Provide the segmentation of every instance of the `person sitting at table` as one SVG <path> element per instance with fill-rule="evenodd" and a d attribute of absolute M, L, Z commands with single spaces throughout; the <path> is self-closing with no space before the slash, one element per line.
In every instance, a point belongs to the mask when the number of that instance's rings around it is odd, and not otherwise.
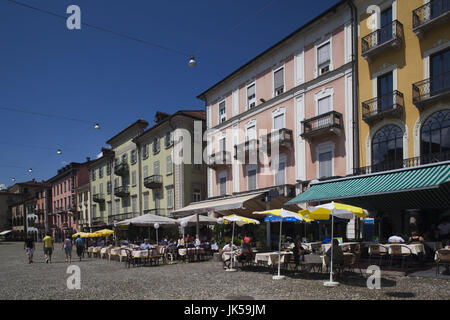
<path fill-rule="evenodd" d="M 148 241 L 148 239 L 144 239 L 144 243 L 143 243 L 138 247 L 142 250 L 148 250 L 152 247 L 151 246 Z"/>
<path fill-rule="evenodd" d="M 422 236 L 418 235 L 418 232 L 413 230 L 412 235 L 408 240 L 408 243 L 411 244 L 423 244 L 424 242 L 424 240 Z"/>
<path fill-rule="evenodd" d="M 222 252 L 231 252 L 233 248 L 233 251 L 236 251 L 238 249 L 236 245 L 232 244 L 231 240 L 230 242 L 225 245 L 222 250 Z"/>
<path fill-rule="evenodd" d="M 328 261 L 330 261 L 331 257 L 331 251 L 333 254 L 333 264 L 336 265 L 343 265 L 344 261 L 344 254 L 341 247 L 339 246 L 339 242 L 337 239 L 333 239 L 333 246 L 329 248 L 327 252 L 326 253 L 327 258 L 328 256 Z M 332 250 L 333 247 L 333 252 Z"/>
<path fill-rule="evenodd" d="M 304 256 L 305 254 L 309 254 L 309 251 L 304 248 L 303 248 L 300 237 L 297 237 L 294 241 L 294 245 L 293 252 L 294 262 L 297 268 L 299 266 L 300 262 L 300 261 L 304 261 Z"/>
<path fill-rule="evenodd" d="M 211 244 L 211 250 L 214 252 L 218 252 L 219 250 L 218 244 L 216 243 L 214 239 L 212 239 Z"/>
<path fill-rule="evenodd" d="M 388 238 L 388 240 L 389 243 L 397 244 L 401 243 L 405 243 L 404 239 L 402 237 L 395 235 L 394 235 Z"/>
<path fill-rule="evenodd" d="M 199 249 L 201 244 L 198 233 L 194 242 L 194 244 L 196 249 Z"/>

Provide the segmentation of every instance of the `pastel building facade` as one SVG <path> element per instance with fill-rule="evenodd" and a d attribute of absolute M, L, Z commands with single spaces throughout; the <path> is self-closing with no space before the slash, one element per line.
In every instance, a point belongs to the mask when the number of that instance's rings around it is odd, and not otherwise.
<path fill-rule="evenodd" d="M 313 179 L 324 179 L 351 174 L 353 169 L 353 93 L 352 28 L 350 7 L 345 3 L 340 3 L 291 34 L 198 96 L 206 106 L 209 147 L 208 198 L 222 197 L 275 187 L 287 198 L 301 192 Z M 259 155 L 250 159 L 253 149 Z"/>

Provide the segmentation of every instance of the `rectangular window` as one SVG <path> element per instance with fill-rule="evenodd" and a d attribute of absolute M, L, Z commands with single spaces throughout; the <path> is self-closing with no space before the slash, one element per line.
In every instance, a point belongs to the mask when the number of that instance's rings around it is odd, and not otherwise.
<path fill-rule="evenodd" d="M 285 185 L 286 183 L 286 160 L 280 158 L 280 160 L 276 169 L 275 174 L 275 185 L 279 186 L 281 185 Z"/>
<path fill-rule="evenodd" d="M 284 93 L 284 68 L 282 68 L 274 72 L 274 96 L 277 96 L 283 93 Z"/>
<path fill-rule="evenodd" d="M 96 186 L 92 186 L 92 195 L 95 195 L 96 193 Z"/>
<path fill-rule="evenodd" d="M 149 155 L 149 144 L 144 144 L 142 147 L 142 155 L 143 159 L 147 159 Z"/>
<path fill-rule="evenodd" d="M 120 199 L 116 199 L 118 200 L 115 200 L 115 213 L 116 215 L 120 214 Z"/>
<path fill-rule="evenodd" d="M 134 217 L 137 213 L 137 198 L 138 197 L 134 196 L 132 198 L 132 216 Z"/>
<path fill-rule="evenodd" d="M 332 175 L 332 153 L 333 152 L 329 151 L 328 152 L 320 153 L 319 156 L 319 178 L 324 178 L 331 177 Z"/>
<path fill-rule="evenodd" d="M 92 208 L 92 213 L 93 217 L 96 217 L 96 205 L 93 205 Z"/>
<path fill-rule="evenodd" d="M 247 109 L 250 109 L 256 106 L 256 88 L 255 84 L 253 84 L 247 87 Z"/>
<path fill-rule="evenodd" d="M 155 161 L 154 164 L 154 175 L 160 175 L 160 165 L 159 161 Z"/>
<path fill-rule="evenodd" d="M 106 187 L 107 185 L 107 194 L 110 195 L 112 190 L 111 189 L 111 183 L 112 182 L 108 181 Z"/>
<path fill-rule="evenodd" d="M 99 188 L 100 189 L 99 193 L 102 194 L 103 194 L 103 183 L 100 183 Z"/>
<path fill-rule="evenodd" d="M 218 195 L 222 196 L 226 195 L 227 192 L 226 187 L 227 178 L 226 176 L 219 179 L 219 183 L 220 191 L 219 189 L 220 194 Z"/>
<path fill-rule="evenodd" d="M 284 113 L 279 115 L 278 114 L 275 118 L 274 116 L 274 129 L 277 130 L 282 129 L 286 126 L 284 125 L 285 119 L 285 115 Z"/>
<path fill-rule="evenodd" d="M 226 121 L 226 111 L 225 100 L 220 103 L 219 104 L 219 123 Z"/>
<path fill-rule="evenodd" d="M 201 201 L 201 190 L 199 189 L 193 189 L 193 202 L 196 202 Z"/>
<path fill-rule="evenodd" d="M 172 158 L 169 154 L 169 156 L 167 156 L 166 161 L 166 173 L 167 175 L 172 174 Z"/>
<path fill-rule="evenodd" d="M 143 197 L 143 201 L 144 211 L 148 210 L 149 208 L 149 193 L 144 193 Z"/>
<path fill-rule="evenodd" d="M 155 137 L 153 140 L 152 151 L 153 149 L 153 154 L 155 154 L 159 153 L 160 149 L 160 141 L 158 137 Z"/>
<path fill-rule="evenodd" d="M 68 192 L 67 191 L 66 187 L 67 189 L 67 181 L 65 181 L 64 184 L 64 193 Z"/>
<path fill-rule="evenodd" d="M 321 75 L 329 71 L 330 71 L 331 56 L 330 47 L 331 49 L 330 42 L 328 42 L 317 49 L 317 61 L 319 73 L 319 75 Z"/>
<path fill-rule="evenodd" d="M 257 138 L 256 135 L 256 126 L 251 126 L 247 128 L 246 132 L 247 136 L 246 135 L 247 140 L 245 141 L 249 141 L 254 140 Z"/>
<path fill-rule="evenodd" d="M 147 165 L 143 167 L 143 178 L 147 178 L 148 176 L 148 167 Z"/>
<path fill-rule="evenodd" d="M 128 159 L 127 161 L 128 156 L 127 158 L 127 153 L 124 153 L 122 156 L 122 163 L 127 163 Z"/>
<path fill-rule="evenodd" d="M 160 208 L 160 199 L 162 198 L 161 191 L 159 190 L 154 190 L 153 192 L 154 198 L 155 208 L 158 209 Z"/>
<path fill-rule="evenodd" d="M 115 178 L 114 181 L 114 188 L 120 187 L 119 186 L 119 178 Z"/>
<path fill-rule="evenodd" d="M 247 170 L 247 178 L 248 190 L 255 190 L 257 187 L 257 168 L 253 166 L 250 166 Z"/>
<path fill-rule="evenodd" d="M 223 138 L 219 140 L 219 152 L 226 151 L 226 138 Z"/>
<path fill-rule="evenodd" d="M 136 186 L 136 171 L 132 171 L 131 184 L 132 186 Z"/>
<path fill-rule="evenodd" d="M 132 150 L 131 153 L 131 164 L 135 164 L 137 160 L 136 154 L 136 150 Z"/>
<path fill-rule="evenodd" d="M 172 132 L 167 132 L 165 136 L 165 148 L 168 148 L 172 146 L 173 144 L 173 132 L 171 131 Z"/>
<path fill-rule="evenodd" d="M 168 188 L 167 191 L 167 207 L 169 208 L 173 208 L 173 193 L 174 189 L 172 188 Z"/>
<path fill-rule="evenodd" d="M 393 91 L 393 72 L 390 72 L 377 78 L 378 99 L 378 103 L 377 108 L 378 112 L 381 112 L 385 110 L 389 110 L 393 105 L 393 98 L 394 100 Z"/>
<path fill-rule="evenodd" d="M 106 165 L 106 172 L 107 176 L 110 176 L 111 172 L 111 164 L 108 162 Z"/>
<path fill-rule="evenodd" d="M 96 180 L 96 173 L 94 168 L 91 172 L 91 180 L 94 181 Z"/>
<path fill-rule="evenodd" d="M 108 216 L 112 216 L 112 206 L 111 202 L 107 202 L 107 212 Z"/>
<path fill-rule="evenodd" d="M 332 111 L 331 104 L 331 96 L 329 96 L 318 100 L 318 113 L 319 115 L 327 113 L 331 111 Z"/>
<path fill-rule="evenodd" d="M 100 179 L 103 178 L 103 167 L 100 167 L 99 170 L 99 177 Z"/>

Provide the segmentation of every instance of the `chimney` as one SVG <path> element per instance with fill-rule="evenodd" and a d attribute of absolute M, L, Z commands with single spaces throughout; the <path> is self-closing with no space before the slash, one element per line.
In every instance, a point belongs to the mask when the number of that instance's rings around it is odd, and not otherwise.
<path fill-rule="evenodd" d="M 171 115 L 163 112 L 157 111 L 155 117 L 155 122 L 156 124 L 169 117 Z"/>

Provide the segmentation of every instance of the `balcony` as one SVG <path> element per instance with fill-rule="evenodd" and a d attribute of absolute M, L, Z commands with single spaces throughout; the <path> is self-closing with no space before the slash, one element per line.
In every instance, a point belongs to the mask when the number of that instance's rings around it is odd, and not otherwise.
<path fill-rule="evenodd" d="M 439 25 L 444 24 L 450 21 L 450 0 L 431 0 L 430 2 L 414 10 L 412 14 L 413 16 L 413 32 L 421 39 L 423 38 L 424 34 Z"/>
<path fill-rule="evenodd" d="M 383 118 L 390 117 L 398 118 L 402 115 L 404 108 L 404 102 L 403 93 L 396 91 L 392 91 L 394 92 L 363 102 L 362 105 L 362 117 L 365 122 L 369 124 L 374 122 Z"/>
<path fill-rule="evenodd" d="M 293 135 L 292 130 L 286 128 L 282 128 L 282 129 L 275 130 L 268 134 L 267 136 L 263 137 L 263 143 L 267 143 L 267 151 L 270 156 L 272 153 L 272 145 L 276 146 L 277 145 L 278 145 L 279 151 L 284 150 L 289 150 L 292 148 L 293 144 Z"/>
<path fill-rule="evenodd" d="M 165 216 L 166 214 L 166 209 L 164 208 L 156 208 L 152 209 L 144 210 L 144 214 L 149 214 Z"/>
<path fill-rule="evenodd" d="M 382 53 L 392 49 L 398 50 L 401 46 L 403 42 L 404 37 L 403 32 L 403 25 L 398 21 L 396 20 L 391 23 L 362 38 L 362 54 L 363 58 L 370 62 L 373 58 Z"/>
<path fill-rule="evenodd" d="M 128 197 L 130 195 L 129 188 L 126 186 L 122 186 L 114 188 L 114 195 L 118 197 Z"/>
<path fill-rule="evenodd" d="M 120 214 L 112 215 L 108 216 L 108 222 L 111 224 L 115 222 L 113 221 L 117 221 L 117 222 L 132 218 L 132 213 L 124 213 Z"/>
<path fill-rule="evenodd" d="M 232 163 L 231 157 L 231 153 L 226 151 L 219 151 L 210 155 L 208 158 L 208 167 L 209 167 L 215 170 L 227 167 L 231 165 Z"/>
<path fill-rule="evenodd" d="M 393 170 L 398 169 L 415 167 L 417 166 L 446 161 L 450 160 L 450 151 L 445 151 L 439 153 L 427 154 L 417 157 L 402 160 L 394 161 L 389 161 L 381 163 L 376 165 L 358 168 L 354 170 L 354 175 L 361 175 L 374 173 Z"/>
<path fill-rule="evenodd" d="M 97 194 L 93 195 L 93 201 L 99 203 L 103 203 L 105 202 L 105 198 L 104 194 Z"/>
<path fill-rule="evenodd" d="M 301 136 L 306 139 L 311 140 L 316 137 L 330 134 L 331 133 L 335 134 L 339 136 L 343 128 L 343 118 L 341 113 L 335 111 L 331 111 L 309 119 L 302 121 L 302 128 L 303 132 Z"/>
<path fill-rule="evenodd" d="M 151 175 L 153 176 L 146 177 L 144 180 L 144 185 L 146 188 L 153 189 L 158 189 L 162 187 L 162 175 Z"/>
<path fill-rule="evenodd" d="M 129 166 L 127 162 L 122 162 L 114 166 L 114 171 L 115 175 L 124 176 L 128 174 L 129 172 Z"/>
<path fill-rule="evenodd" d="M 262 159 L 258 156 L 259 144 L 259 140 L 257 139 L 251 139 L 253 140 L 248 140 L 245 142 L 234 146 L 235 150 L 234 158 L 240 160 L 240 162 L 248 164 L 256 164 L 256 162 L 261 162 Z"/>
<path fill-rule="evenodd" d="M 448 72 L 438 76 L 424 80 L 420 82 L 413 84 L 413 102 L 421 111 L 426 106 L 439 100 L 450 96 L 450 72 Z"/>

